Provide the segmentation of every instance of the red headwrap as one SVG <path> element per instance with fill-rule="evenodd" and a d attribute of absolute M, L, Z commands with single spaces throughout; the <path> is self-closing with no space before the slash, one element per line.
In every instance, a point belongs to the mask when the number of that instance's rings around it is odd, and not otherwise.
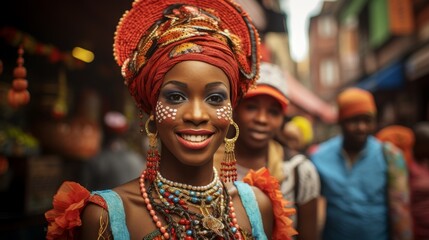
<path fill-rule="evenodd" d="M 237 94 L 238 90 L 237 86 L 239 75 L 239 69 L 236 61 L 231 51 L 224 43 L 219 40 L 208 37 L 198 37 L 197 39 L 193 39 L 192 43 L 194 43 L 201 47 L 201 52 L 186 53 L 175 57 L 169 57 L 174 48 L 185 42 L 189 42 L 189 39 L 183 40 L 158 51 L 155 52 L 151 57 L 143 69 L 133 82 L 129 86 L 130 91 L 140 106 L 139 107 L 146 112 L 150 112 L 156 104 L 160 88 L 162 84 L 164 75 L 176 64 L 183 61 L 192 60 L 202 61 L 218 67 L 223 70 L 230 80 L 231 88 L 232 104 L 234 105 L 237 99 Z"/>
<path fill-rule="evenodd" d="M 175 64 L 184 61 L 191 60 L 202 61 L 221 68 L 228 77 L 231 85 L 231 99 L 233 107 L 239 98 L 243 96 L 259 76 L 259 36 L 249 17 L 237 4 L 230 0 L 186 0 L 185 4 L 178 0 L 138 0 L 133 3 L 132 9 L 126 12 L 120 21 L 115 34 L 114 53 L 116 61 L 122 68 L 122 73 L 132 95 L 141 109 L 148 113 L 154 108 L 164 76 Z"/>

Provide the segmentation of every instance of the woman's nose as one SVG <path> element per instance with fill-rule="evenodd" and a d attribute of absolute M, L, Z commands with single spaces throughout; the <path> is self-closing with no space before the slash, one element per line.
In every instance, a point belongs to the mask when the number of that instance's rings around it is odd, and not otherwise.
<path fill-rule="evenodd" d="M 209 120 L 209 115 L 207 111 L 207 109 L 203 101 L 196 100 L 189 103 L 191 103 L 188 108 L 186 108 L 184 116 L 184 121 L 190 121 L 197 125 L 203 122 L 205 122 Z"/>
<path fill-rule="evenodd" d="M 256 114 L 255 119 L 257 121 L 261 123 L 266 123 L 267 121 L 268 115 L 267 117 L 267 112 L 263 109 L 259 109 Z"/>

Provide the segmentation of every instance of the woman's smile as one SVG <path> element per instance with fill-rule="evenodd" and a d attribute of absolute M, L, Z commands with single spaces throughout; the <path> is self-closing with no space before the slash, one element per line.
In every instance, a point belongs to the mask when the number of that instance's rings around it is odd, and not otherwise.
<path fill-rule="evenodd" d="M 183 130 L 176 133 L 179 143 L 186 148 L 193 149 L 195 150 L 205 148 L 211 142 L 212 138 L 213 132 L 209 130 L 201 130 L 189 129 L 187 130 Z"/>
<path fill-rule="evenodd" d="M 255 140 L 264 140 L 270 138 L 271 138 L 271 134 L 269 132 L 263 131 L 259 131 L 251 129 L 248 130 L 248 135 L 249 137 L 254 139 Z"/>

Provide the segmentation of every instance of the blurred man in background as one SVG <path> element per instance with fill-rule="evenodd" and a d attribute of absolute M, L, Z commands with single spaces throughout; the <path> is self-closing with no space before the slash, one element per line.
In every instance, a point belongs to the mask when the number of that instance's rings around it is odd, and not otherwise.
<path fill-rule="evenodd" d="M 319 173 L 322 187 L 322 194 L 326 199 L 327 204 L 326 215 L 326 221 L 323 233 L 323 240 L 353 240 L 364 239 L 369 240 L 412 239 L 411 218 L 409 210 L 409 204 L 408 173 L 401 152 L 391 144 L 383 144 L 371 135 L 376 130 L 376 108 L 372 93 L 356 88 L 349 88 L 338 94 L 337 101 L 339 112 L 339 122 L 342 134 L 320 144 L 317 150 L 311 157 Z"/>

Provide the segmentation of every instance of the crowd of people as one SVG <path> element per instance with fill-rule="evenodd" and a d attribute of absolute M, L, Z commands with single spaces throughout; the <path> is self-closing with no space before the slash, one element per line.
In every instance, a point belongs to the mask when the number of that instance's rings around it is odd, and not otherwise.
<path fill-rule="evenodd" d="M 247 14 L 240 6 L 229 0 L 148 0 L 136 1 L 120 20 L 115 35 L 114 54 L 128 89 L 141 113 L 148 144 L 144 165 L 132 156 L 132 168 L 126 168 L 116 157 L 118 141 L 116 137 L 106 144 L 106 151 L 86 171 L 93 181 L 91 185 L 65 181 L 54 197 L 53 206 L 45 215 L 48 222 L 47 239 L 278 239 L 323 240 L 384 239 L 429 239 L 429 122 L 420 123 L 411 128 L 403 126 L 389 126 L 377 132 L 377 109 L 371 93 L 359 88 L 347 88 L 338 95 L 338 124 L 342 133 L 314 146 L 312 121 L 304 116 L 290 116 L 288 112 L 290 101 L 282 70 L 276 65 L 260 60 L 259 34 Z M 116 169 L 130 173 L 127 179 L 116 183 L 102 181 L 90 172 L 103 174 L 106 179 L 114 175 Z M 107 164 L 106 158 L 115 165 L 104 172 L 99 171 Z"/>

